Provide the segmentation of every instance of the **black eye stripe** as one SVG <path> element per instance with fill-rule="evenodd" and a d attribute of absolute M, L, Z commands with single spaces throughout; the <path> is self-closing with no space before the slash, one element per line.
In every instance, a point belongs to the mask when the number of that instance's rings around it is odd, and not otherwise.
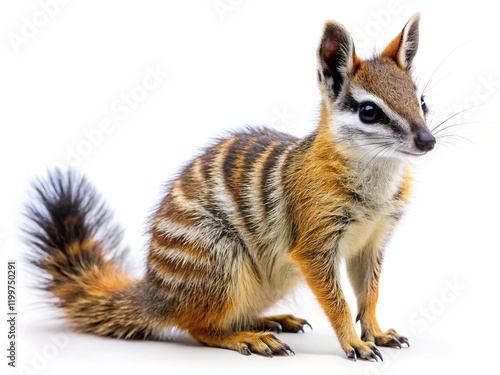
<path fill-rule="evenodd" d="M 359 102 L 356 100 L 354 98 L 349 92 L 348 94 L 344 96 L 342 100 L 339 104 L 342 109 L 351 111 L 353 112 L 357 112 L 359 108 Z"/>
<path fill-rule="evenodd" d="M 389 128 L 396 134 L 401 135 L 406 135 L 407 133 L 400 125 L 393 121 L 390 121 L 388 124 Z"/>

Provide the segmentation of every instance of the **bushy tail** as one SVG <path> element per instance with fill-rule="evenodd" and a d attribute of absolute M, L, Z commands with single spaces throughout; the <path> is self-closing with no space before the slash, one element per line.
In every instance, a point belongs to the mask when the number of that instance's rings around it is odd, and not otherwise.
<path fill-rule="evenodd" d="M 119 256 L 121 247 L 122 231 L 112 221 L 112 215 L 89 182 L 72 171 L 65 173 L 58 170 L 50 173 L 47 179 L 34 182 L 34 195 L 30 200 L 26 214 L 29 221 L 26 231 L 26 241 L 29 247 L 28 260 L 43 272 L 37 272 L 36 278 L 40 273 L 39 287 L 56 297 L 57 305 L 64 311 L 65 315 L 79 330 L 99 335 L 126 338 L 153 338 L 159 327 L 157 323 L 147 318 L 150 301 L 147 301 L 147 288 L 139 282 L 126 275 L 121 268 Z"/>

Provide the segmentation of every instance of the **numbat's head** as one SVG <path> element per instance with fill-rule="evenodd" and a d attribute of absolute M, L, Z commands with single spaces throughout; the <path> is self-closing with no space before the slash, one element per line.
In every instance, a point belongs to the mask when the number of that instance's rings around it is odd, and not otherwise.
<path fill-rule="evenodd" d="M 408 22 L 399 35 L 377 56 L 368 60 L 361 60 L 356 54 L 352 38 L 346 29 L 339 23 L 332 21 L 326 23 L 318 52 L 319 66 L 318 77 L 323 99 L 323 125 L 328 127 L 334 138 L 340 144 L 339 148 L 342 152 L 360 157 L 370 155 L 369 160 L 373 157 L 404 157 L 408 155 L 422 155 L 433 149 L 436 141 L 426 125 L 426 117 L 427 108 L 423 97 L 419 95 L 411 76 L 412 63 L 418 48 L 418 39 L 419 14 L 415 14 Z"/>

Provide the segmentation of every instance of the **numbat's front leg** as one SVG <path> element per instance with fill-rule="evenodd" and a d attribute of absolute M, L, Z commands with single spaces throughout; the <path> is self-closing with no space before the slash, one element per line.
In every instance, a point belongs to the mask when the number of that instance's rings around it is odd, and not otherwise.
<path fill-rule="evenodd" d="M 345 352 L 348 358 L 355 360 L 358 358 L 368 360 L 378 361 L 378 359 L 384 360 L 381 354 L 374 342 L 364 342 L 358 337 L 354 327 L 351 311 L 342 292 L 338 278 L 339 273 L 336 260 L 334 256 L 335 252 L 319 251 L 313 253 L 298 248 L 291 254 L 301 269 L 309 285 L 329 319 L 336 333 L 342 348 Z"/>
<path fill-rule="evenodd" d="M 378 323 L 376 316 L 376 306 L 378 298 L 378 293 L 379 281 L 382 264 L 382 247 L 388 234 L 394 225 L 394 219 L 386 219 L 381 221 L 378 227 L 373 234 L 370 243 L 356 255 L 347 261 L 347 269 L 350 280 L 358 301 L 358 315 L 356 321 L 360 321 L 361 327 L 361 338 L 363 341 L 374 342 L 376 345 L 397 348 L 401 348 L 403 344 L 410 346 L 409 342 L 407 338 L 399 334 L 393 329 L 383 332 Z"/>

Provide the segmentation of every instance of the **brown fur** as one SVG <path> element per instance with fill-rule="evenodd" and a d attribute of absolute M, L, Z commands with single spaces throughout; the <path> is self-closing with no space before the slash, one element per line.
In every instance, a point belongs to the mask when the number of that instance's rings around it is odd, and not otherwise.
<path fill-rule="evenodd" d="M 383 99 L 393 110 L 404 118 L 411 121 L 420 111 L 419 103 L 415 99 L 415 92 L 413 88 L 414 85 L 411 76 L 405 71 L 400 69 L 391 59 L 385 58 L 372 60 L 361 65 L 354 79 L 354 82 L 368 91 Z M 409 88 L 408 90 L 402 90 L 402 87 Z"/>

